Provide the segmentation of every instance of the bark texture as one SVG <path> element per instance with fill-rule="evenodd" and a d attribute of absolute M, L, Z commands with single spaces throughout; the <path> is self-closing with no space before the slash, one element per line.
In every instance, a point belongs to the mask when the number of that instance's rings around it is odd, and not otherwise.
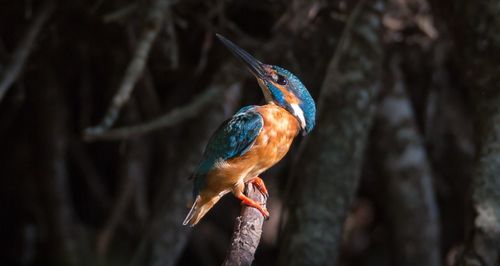
<path fill-rule="evenodd" d="M 457 50 L 460 58 L 469 63 L 462 66 L 463 79 L 468 87 L 475 109 L 478 150 L 477 164 L 472 183 L 472 200 L 474 216 L 467 242 L 458 262 L 459 265 L 498 265 L 500 257 L 500 102 L 500 68 L 498 63 L 500 59 L 500 37 L 498 33 L 500 28 L 500 5 L 495 1 L 433 1 L 437 11 L 442 13 L 457 44 Z"/>
<path fill-rule="evenodd" d="M 223 265 L 226 266 L 234 266 L 232 265 L 242 266 L 251 265 L 254 259 L 255 252 L 259 244 L 262 233 L 262 227 L 264 220 L 263 215 L 255 208 L 247 206 L 242 206 L 241 215 L 235 219 L 236 221 L 233 234 L 231 240 L 231 245 Z M 250 198 L 258 202 L 262 203 L 265 208 L 266 199 L 264 195 L 250 183 L 246 185 L 245 194 Z"/>
<path fill-rule="evenodd" d="M 432 172 L 422 138 L 417 128 L 413 109 L 406 93 L 403 78 L 401 74 L 399 62 L 395 59 L 390 64 L 392 77 L 388 79 L 394 82 L 394 84 L 387 84 L 385 95 L 378 108 L 374 130 L 372 138 L 378 140 L 373 142 L 376 147 L 376 156 L 375 160 L 379 166 L 383 177 L 382 181 L 385 187 L 383 194 L 384 206 L 387 210 L 392 232 L 394 238 L 393 247 L 396 252 L 393 255 L 395 265 L 418 266 L 422 265 L 435 266 L 440 265 L 440 237 L 438 209 L 433 186 Z"/>
<path fill-rule="evenodd" d="M 374 100 L 380 85 L 380 72 L 382 64 L 382 56 L 380 12 L 384 1 L 370 1 L 357 7 L 346 26 L 343 37 L 328 69 L 321 91 L 316 128 L 304 143 L 303 150 L 292 173 L 291 179 L 294 183 L 289 201 L 289 220 L 285 228 L 280 260 L 280 265 L 333 265 L 337 261 L 342 225 L 355 193 L 360 176 L 360 171 L 366 139 L 372 123 L 374 112 Z"/>
<path fill-rule="evenodd" d="M 469 237 L 459 265 L 498 265 L 500 257 L 500 93 L 497 92 L 495 96 L 488 99 L 483 98 L 477 100 L 479 123 L 479 135 L 481 139 L 477 164 L 473 180 L 473 208 L 475 217 L 473 222 L 472 233 Z M 500 91 L 500 87 L 498 85 L 496 89 Z"/>

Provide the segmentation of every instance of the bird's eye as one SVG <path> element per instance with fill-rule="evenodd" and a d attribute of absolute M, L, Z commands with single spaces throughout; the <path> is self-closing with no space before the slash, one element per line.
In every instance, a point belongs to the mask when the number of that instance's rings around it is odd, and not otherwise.
<path fill-rule="evenodd" d="M 283 76 L 278 74 L 277 76 L 276 83 L 277 83 L 281 85 L 286 85 L 287 83 L 287 81 L 285 77 Z"/>

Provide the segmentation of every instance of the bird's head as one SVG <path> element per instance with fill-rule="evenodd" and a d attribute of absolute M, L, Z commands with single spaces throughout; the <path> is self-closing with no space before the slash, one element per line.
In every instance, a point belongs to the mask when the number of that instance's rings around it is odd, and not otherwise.
<path fill-rule="evenodd" d="M 316 110 L 314 101 L 306 88 L 297 77 L 287 70 L 277 66 L 264 64 L 259 61 L 242 49 L 221 35 L 216 34 L 220 41 L 237 57 L 241 59 L 256 78 L 264 94 L 266 101 L 273 102 L 285 109 L 295 117 L 299 122 L 304 135 L 310 132 L 313 128 L 315 124 L 315 116 Z"/>

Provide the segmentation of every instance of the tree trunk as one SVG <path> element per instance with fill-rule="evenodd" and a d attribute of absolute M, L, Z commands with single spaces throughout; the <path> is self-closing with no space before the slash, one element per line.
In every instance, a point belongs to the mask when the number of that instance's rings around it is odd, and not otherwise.
<path fill-rule="evenodd" d="M 433 187 L 432 173 L 423 141 L 417 128 L 412 107 L 405 90 L 403 78 L 400 69 L 399 61 L 395 58 L 389 63 L 392 84 L 388 84 L 386 94 L 379 107 L 374 128 L 373 143 L 376 147 L 376 155 L 374 159 L 380 167 L 384 178 L 382 181 L 385 187 L 381 197 L 385 199 L 384 206 L 388 213 L 388 218 L 393 234 L 394 240 L 392 244 L 395 251 L 394 257 L 395 265 L 418 266 L 422 265 L 433 266 L 440 266 L 440 242 L 438 209 Z"/>
<path fill-rule="evenodd" d="M 478 149 L 477 163 L 472 183 L 472 205 L 474 217 L 464 249 L 458 261 L 458 265 L 498 265 L 500 257 L 500 134 L 500 78 L 498 74 L 500 70 L 498 63 L 500 59 L 500 38 L 498 32 L 500 25 L 500 5 L 495 1 L 436 1 L 432 2 L 437 12 L 441 12 L 449 27 L 451 33 L 456 41 L 459 58 L 468 64 L 459 64 L 463 79 L 468 87 L 475 108 Z"/>
<path fill-rule="evenodd" d="M 335 265 L 339 252 L 341 231 L 343 223 L 355 193 L 358 184 L 366 140 L 372 123 L 374 112 L 374 100 L 380 85 L 380 72 L 382 65 L 382 55 L 380 9 L 383 5 L 383 1 L 367 1 L 367 4 L 359 3 L 349 20 L 335 55 L 331 62 L 322 87 L 319 103 L 317 126 L 305 142 L 300 156 L 292 173 L 291 180 L 293 186 L 290 199 L 288 199 L 289 220 L 285 228 L 280 260 L 280 265 Z"/>

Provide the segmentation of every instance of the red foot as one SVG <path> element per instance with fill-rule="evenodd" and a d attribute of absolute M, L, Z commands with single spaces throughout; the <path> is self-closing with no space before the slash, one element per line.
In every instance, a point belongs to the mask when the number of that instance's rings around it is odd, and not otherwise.
<path fill-rule="evenodd" d="M 268 191 L 265 185 L 263 180 L 259 177 L 255 177 L 252 181 L 249 181 L 254 185 L 255 185 L 258 190 L 267 198 L 269 197 Z"/>
<path fill-rule="evenodd" d="M 269 213 L 265 207 L 264 207 L 260 204 L 254 201 L 253 199 L 249 198 L 243 194 L 241 194 L 238 198 L 241 200 L 242 204 L 248 205 L 248 206 L 256 208 L 258 210 L 259 210 L 266 220 L 269 219 Z"/>

